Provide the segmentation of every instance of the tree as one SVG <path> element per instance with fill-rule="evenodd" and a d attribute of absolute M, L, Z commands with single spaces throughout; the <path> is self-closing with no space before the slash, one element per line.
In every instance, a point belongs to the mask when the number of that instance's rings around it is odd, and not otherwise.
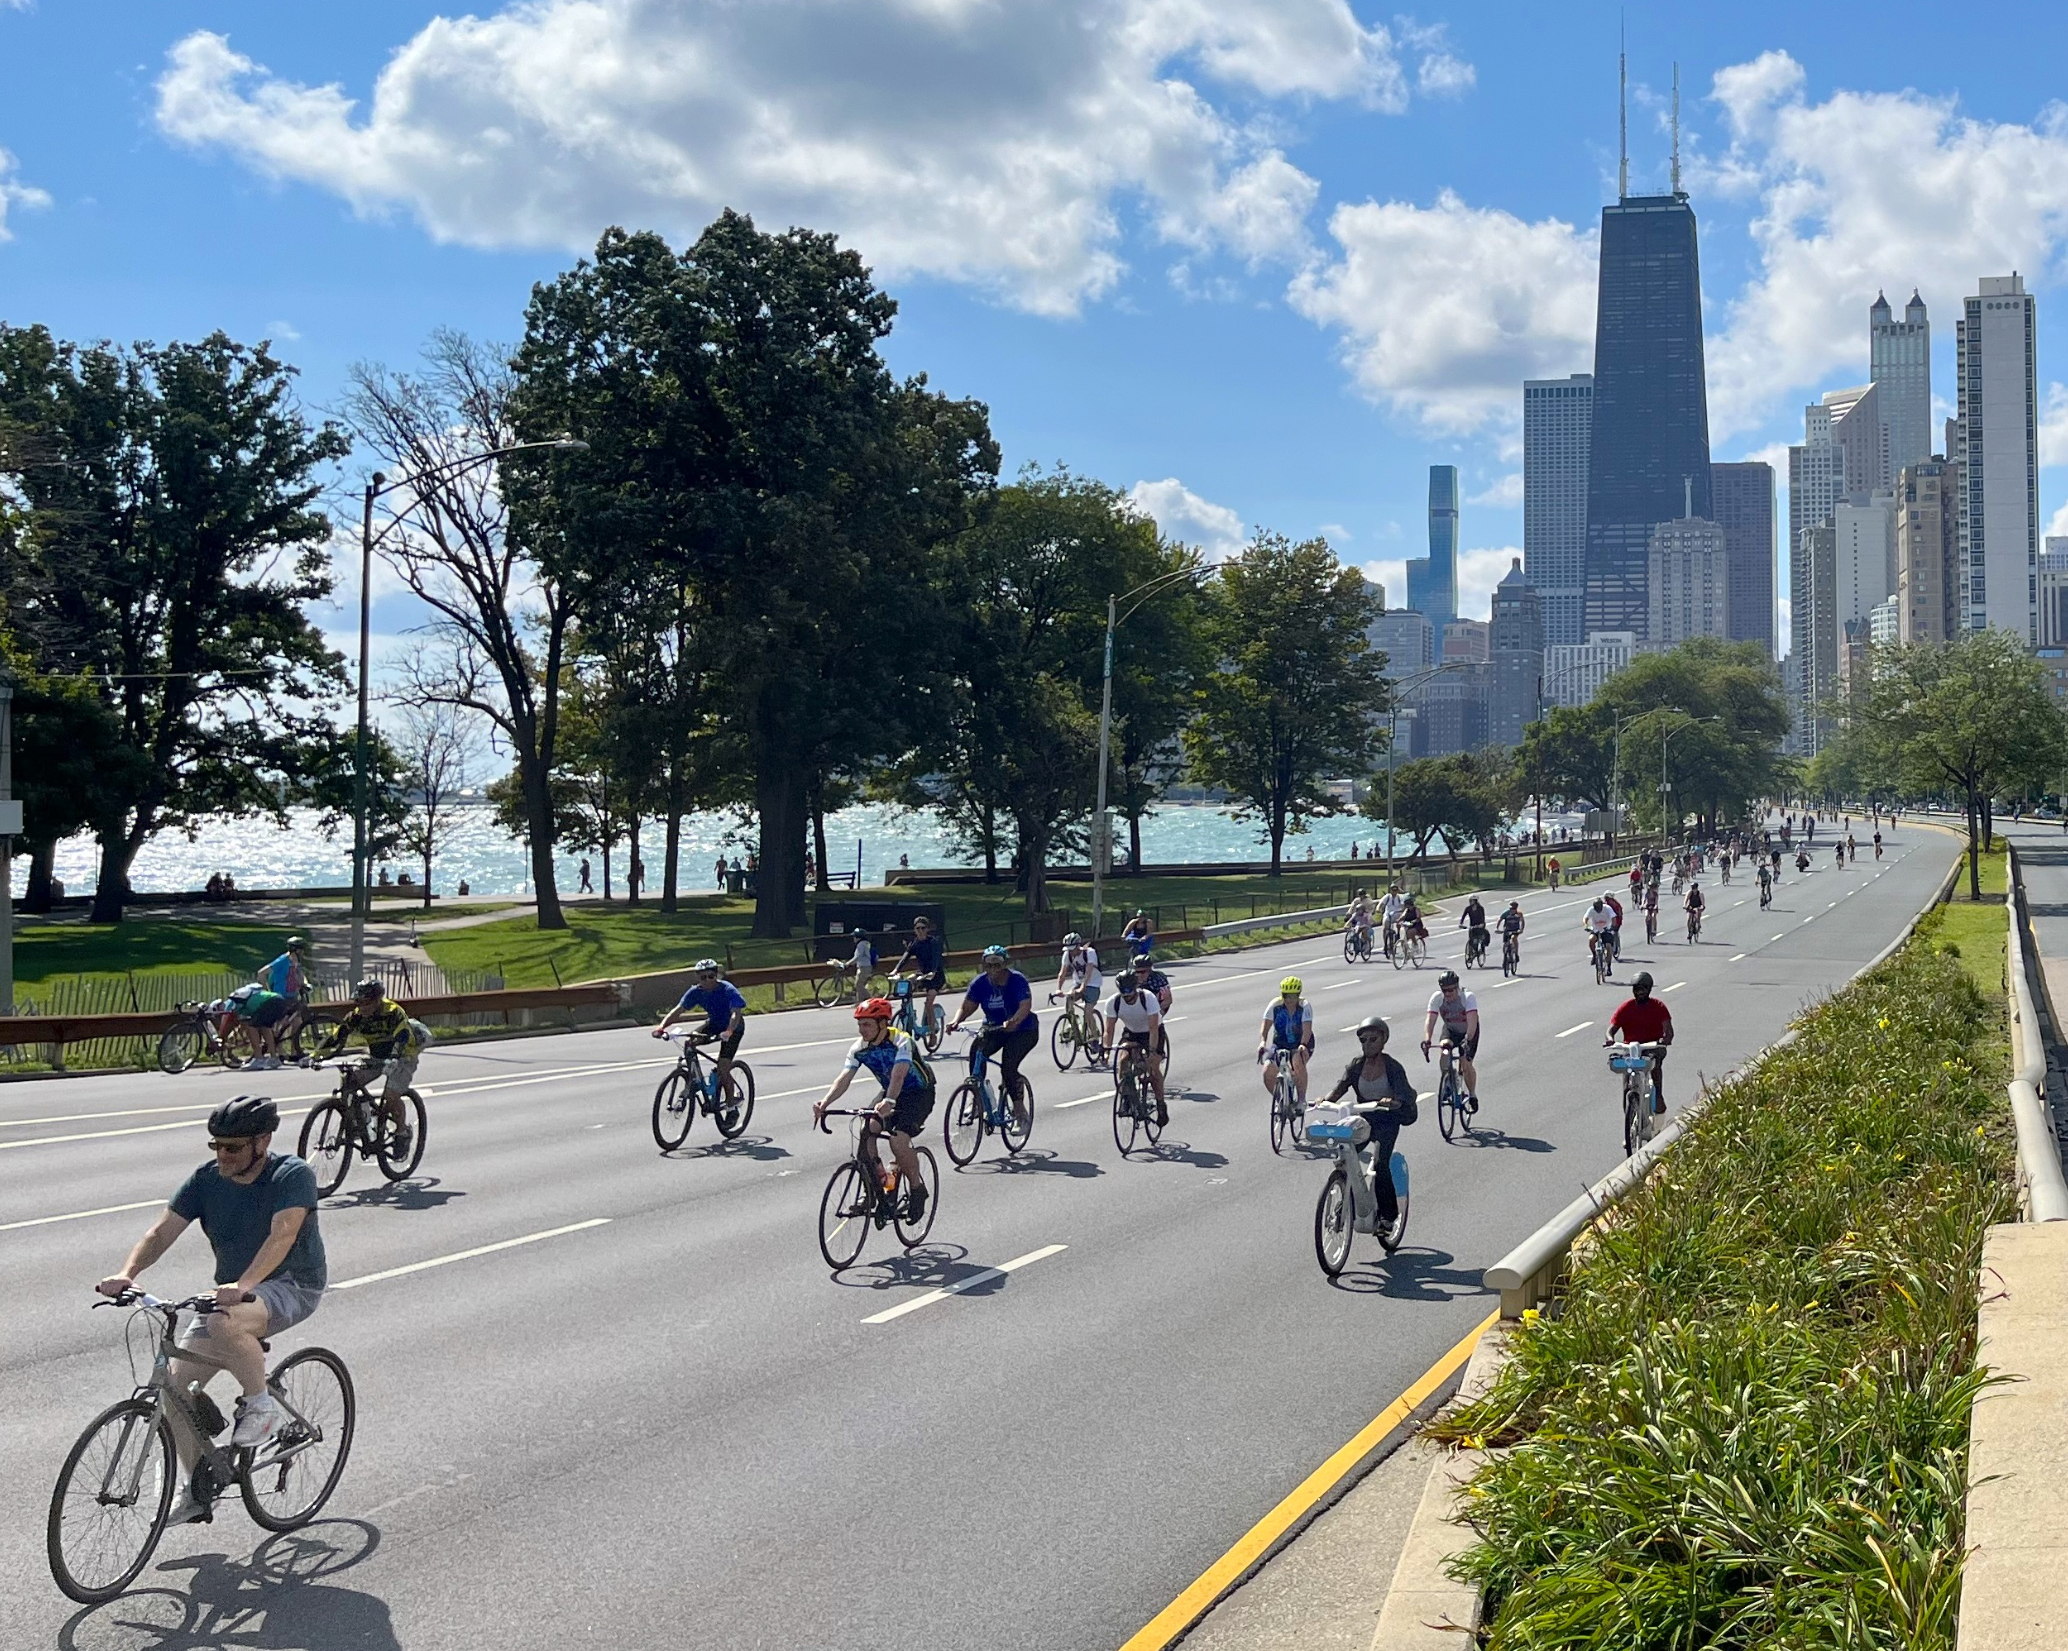
<path fill-rule="evenodd" d="M 346 413 L 363 441 L 379 455 L 391 479 L 405 476 L 411 483 L 382 500 L 381 554 L 434 617 L 428 627 L 429 645 L 411 653 L 402 664 L 401 702 L 443 706 L 484 717 L 513 757 L 540 929 L 564 929 L 553 860 L 555 815 L 549 790 L 557 755 L 561 688 L 575 595 L 511 522 L 506 496 L 519 467 L 534 494 L 566 474 L 567 460 L 526 455 L 499 462 L 481 456 L 520 440 L 512 419 L 513 380 L 498 351 L 453 332 L 438 332 L 426 348 L 422 375 L 401 375 L 367 363 L 353 368 Z"/>
<path fill-rule="evenodd" d="M 1526 728 L 1515 758 L 1518 775 L 1533 795 L 1551 795 L 1606 811 L 1610 804 L 1615 778 L 1614 720 L 1611 712 L 1598 702 L 1579 707 L 1555 706 Z"/>
<path fill-rule="evenodd" d="M 436 850 L 447 836 L 460 792 L 469 785 L 480 748 L 472 720 L 448 703 L 430 702 L 405 709 L 396 743 L 406 765 L 411 799 L 399 836 L 401 845 L 420 858 L 422 869 L 422 901 L 428 911 L 433 895 L 433 868 Z"/>
<path fill-rule="evenodd" d="M 28 853 L 30 865 L 21 905 L 24 912 L 41 913 L 52 910 L 55 850 L 60 842 L 115 814 L 142 782 L 143 755 L 125 743 L 119 723 L 90 680 L 24 675 L 17 683 L 12 708 L 14 792 L 23 805 L 25 832 L 17 846 Z"/>
<path fill-rule="evenodd" d="M 1452 858 L 1469 840 L 1490 841 L 1499 824 L 1503 808 L 1494 766 L 1469 752 L 1414 760 L 1398 765 L 1393 776 L 1394 806 L 1397 826 L 1414 836 L 1416 856 L 1425 853 L 1431 839 L 1440 833 Z M 1386 793 L 1375 785 L 1368 790 L 1363 811 L 1375 818 L 1385 818 Z"/>
<path fill-rule="evenodd" d="M 516 363 L 527 431 L 574 430 L 596 448 L 590 479 L 545 491 L 518 485 L 512 500 L 554 546 L 560 576 L 587 582 L 588 612 L 611 600 L 628 568 L 664 568 L 686 602 L 712 715 L 727 731 L 759 828 L 755 936 L 784 936 L 805 919 L 804 850 L 814 784 L 910 747 L 902 669 L 925 667 L 940 547 L 966 526 L 995 481 L 997 454 L 982 405 L 934 395 L 921 379 L 896 382 L 876 352 L 897 308 L 854 253 L 808 230 L 764 235 L 746 217 L 727 211 L 679 256 L 655 235 L 606 231 L 593 260 L 535 289 Z"/>
<path fill-rule="evenodd" d="M 1778 777 L 1779 746 L 1789 720 L 1778 672 L 1760 645 L 1697 637 L 1661 654 L 1641 656 L 1605 684 L 1589 709 L 1622 722 L 1622 793 L 1640 822 L 1652 826 L 1675 822 L 1682 813 L 1695 812 L 1705 833 L 1742 818 L 1756 799 L 1771 794 Z M 1673 785 L 1670 795 L 1659 790 L 1662 782 Z"/>
<path fill-rule="evenodd" d="M 1853 701 L 1839 739 L 1852 743 L 1856 761 L 1897 776 L 1917 794 L 1951 790 L 1963 796 L 1968 825 L 1971 898 L 1979 899 L 1979 860 L 1987 801 L 1998 792 L 2033 780 L 2043 783 L 2059 772 L 2068 746 L 2068 733 L 2039 666 L 2013 632 L 1990 628 L 1945 644 L 1923 643 L 1877 647 L 1866 693 Z"/>
<path fill-rule="evenodd" d="M 1391 703 L 1380 656 L 1369 647 L 1365 632 L 1379 610 L 1359 573 L 1340 565 L 1324 539 L 1293 544 L 1282 535 L 1261 531 L 1238 557 L 1221 565 L 1207 591 L 1204 631 L 1209 649 L 1220 665 L 1202 681 L 1196 717 L 1183 734 L 1192 773 L 1201 781 L 1232 793 L 1237 818 L 1258 818 L 1277 876 L 1287 833 L 1303 831 L 1307 818 L 1340 812 L 1343 806 L 1323 786 L 1327 778 L 1365 772 L 1383 737 L 1377 723 Z"/>
<path fill-rule="evenodd" d="M 262 346 L 244 346 L 218 332 L 195 344 L 82 347 L 58 343 L 42 328 L 0 328 L 0 417 L 38 453 L 15 477 L 30 522 L 7 537 L 9 630 L 42 674 L 88 681 L 113 724 L 114 742 L 90 823 L 100 854 L 92 921 L 118 922 L 136 853 L 162 830 L 194 828 L 205 816 L 267 816 L 282 824 L 335 743 L 320 706 L 342 681 L 340 657 L 327 647 L 306 609 L 331 593 L 317 473 L 348 451 L 342 431 L 307 421 L 292 398 L 293 372 Z"/>

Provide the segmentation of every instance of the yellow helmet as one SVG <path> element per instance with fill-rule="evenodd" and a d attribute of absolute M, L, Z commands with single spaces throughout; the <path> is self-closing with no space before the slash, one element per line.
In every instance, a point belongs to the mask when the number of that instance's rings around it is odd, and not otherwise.
<path fill-rule="evenodd" d="M 1287 976 L 1281 981 L 1279 989 L 1282 995 L 1300 995 L 1303 990 L 1303 982 L 1299 976 Z"/>

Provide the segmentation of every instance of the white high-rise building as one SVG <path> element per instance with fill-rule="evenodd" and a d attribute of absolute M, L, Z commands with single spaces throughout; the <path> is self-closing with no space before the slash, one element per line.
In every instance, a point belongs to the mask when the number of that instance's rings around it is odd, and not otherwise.
<path fill-rule="evenodd" d="M 1731 634 L 1729 562 L 1725 530 L 1715 522 L 1691 516 L 1656 525 L 1651 536 L 1648 570 L 1649 595 L 1648 642 L 1655 648 L 1668 647 L 1703 635 L 1726 640 Z"/>
<path fill-rule="evenodd" d="M 1893 595 L 1870 611 L 1868 624 L 1870 641 L 1877 646 L 1892 645 L 1900 642 L 1900 619 L 1901 597 Z"/>
<path fill-rule="evenodd" d="M 1537 590 L 1546 644 L 1582 643 L 1587 505 L 1594 384 L 1591 374 L 1574 374 L 1567 378 L 1524 381 L 1524 558 L 1526 578 Z"/>
<path fill-rule="evenodd" d="M 1915 290 L 1900 321 L 1895 320 L 1884 296 L 1879 294 L 1870 311 L 1870 375 L 1878 393 L 1880 420 L 1886 439 L 1890 477 L 1931 456 L 1931 408 L 1930 328 L 1925 305 Z"/>
<path fill-rule="evenodd" d="M 2038 643 L 2042 646 L 2068 646 L 2068 537 L 2052 536 L 2046 538 L 2039 560 L 2038 587 Z"/>
<path fill-rule="evenodd" d="M 1866 624 L 1874 609 L 1894 594 L 1897 587 L 1895 502 L 1892 494 L 1878 494 L 1864 501 L 1856 496 L 1833 507 L 1832 524 L 1835 531 L 1832 621 L 1842 637 L 1848 624 Z"/>
<path fill-rule="evenodd" d="M 1638 639 L 1635 631 L 1594 632 L 1584 644 L 1550 646 L 1545 651 L 1544 696 L 1547 701 L 1561 706 L 1580 706 L 1589 702 L 1609 678 L 1629 666 L 1636 654 Z"/>
<path fill-rule="evenodd" d="M 1961 612 L 1964 629 L 2007 628 L 2031 646 L 2038 642 L 2038 402 L 2035 307 L 2017 272 L 2006 277 L 1981 277 L 1979 294 L 1966 299 L 1957 332 L 1958 404 L 1956 430 L 1962 473 L 1959 526 Z"/>

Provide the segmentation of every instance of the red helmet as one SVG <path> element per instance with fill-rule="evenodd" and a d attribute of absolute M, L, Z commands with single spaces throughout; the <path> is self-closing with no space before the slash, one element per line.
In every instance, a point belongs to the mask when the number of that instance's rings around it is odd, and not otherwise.
<path fill-rule="evenodd" d="M 895 1018 L 896 1012 L 895 1006 L 887 999 L 880 997 L 873 997 L 857 1005 L 853 1013 L 853 1018 L 858 1022 L 874 1019 L 887 1022 Z"/>

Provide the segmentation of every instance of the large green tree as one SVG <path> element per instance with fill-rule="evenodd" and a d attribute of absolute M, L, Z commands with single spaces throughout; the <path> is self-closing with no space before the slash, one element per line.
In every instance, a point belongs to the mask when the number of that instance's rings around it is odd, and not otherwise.
<path fill-rule="evenodd" d="M 1490 842 L 1499 828 L 1505 800 L 1505 757 L 1497 753 L 1486 758 L 1474 753 L 1457 753 L 1447 756 L 1412 760 L 1398 765 L 1391 785 L 1396 826 L 1413 838 L 1417 856 L 1425 852 L 1431 840 L 1440 834 L 1453 858 L 1468 841 Z M 1386 786 L 1376 777 L 1367 791 L 1363 812 L 1377 819 L 1385 819 L 1387 801 Z"/>
<path fill-rule="evenodd" d="M 100 848 L 93 920 L 119 921 L 134 857 L 160 831 L 193 828 L 208 816 L 266 816 L 282 822 L 333 744 L 320 705 L 341 683 L 341 666 L 307 612 L 332 589 L 324 547 L 331 525 L 319 506 L 322 472 L 348 450 L 341 431 L 305 418 L 292 396 L 293 373 L 263 345 L 245 346 L 218 332 L 196 343 L 79 346 L 57 342 L 45 329 L 0 327 L 0 410 L 28 528 L 9 535 L 9 632 L 42 676 L 88 681 L 113 725 L 116 784 L 99 793 L 89 825 Z"/>
<path fill-rule="evenodd" d="M 686 605 L 709 712 L 729 733 L 760 835 L 755 935 L 784 936 L 805 919 L 804 853 L 813 788 L 855 767 L 891 757 L 913 743 L 901 679 L 929 671 L 942 546 L 965 527 L 995 482 L 997 454 L 982 405 L 938 396 L 920 379 L 897 381 L 877 353 L 896 311 L 856 254 L 829 236 L 796 229 L 774 236 L 727 211 L 680 254 L 655 235 L 607 231 L 592 260 L 535 289 L 516 362 L 521 422 L 529 435 L 568 431 L 592 443 L 592 464 L 549 488 L 515 480 L 511 498 L 564 579 L 582 589 L 585 613 L 618 600 L 631 571 L 665 570 Z"/>
<path fill-rule="evenodd" d="M 1698 637 L 1659 654 L 1643 655 L 1605 684 L 1589 709 L 1621 725 L 1620 791 L 1640 823 L 1655 827 L 1693 813 L 1707 832 L 1742 818 L 1755 800 L 1771 793 L 1779 773 L 1777 764 L 1789 714 L 1777 671 L 1759 644 Z"/>
<path fill-rule="evenodd" d="M 1380 610 L 1360 573 L 1341 564 L 1322 538 L 1294 543 L 1278 533 L 1260 532 L 1240 555 L 1220 565 L 1206 591 L 1204 628 L 1208 647 L 1219 666 L 1202 680 L 1196 715 L 1183 736 L 1194 776 L 1232 794 L 1236 818 L 1255 818 L 1270 848 L 1272 875 L 1280 870 L 1285 839 L 1313 817 L 1341 812 L 1344 806 L 1326 787 L 1328 779 L 1364 774 L 1384 740 L 1379 720 L 1390 704 L 1381 655 L 1370 648 L 1365 632 Z"/>

